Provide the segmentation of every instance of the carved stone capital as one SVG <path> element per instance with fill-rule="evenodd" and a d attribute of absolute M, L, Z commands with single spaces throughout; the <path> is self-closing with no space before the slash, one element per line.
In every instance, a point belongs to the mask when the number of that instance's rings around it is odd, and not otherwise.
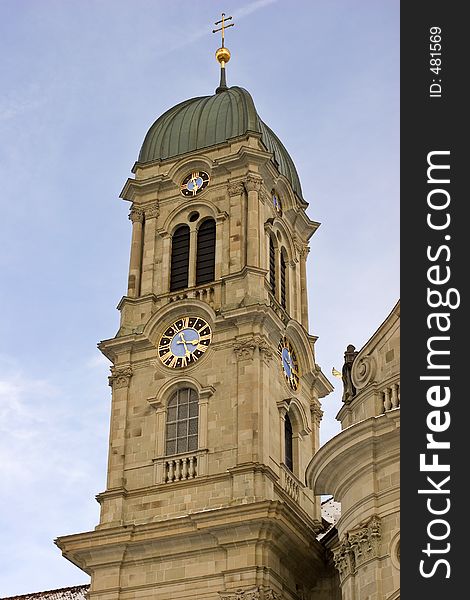
<path fill-rule="evenodd" d="M 319 407 L 315 405 L 310 407 L 311 412 L 312 420 L 315 424 L 319 426 L 322 419 L 324 413 L 323 412 L 320 407 Z"/>
<path fill-rule="evenodd" d="M 245 589 L 240 588 L 234 591 L 228 592 L 229 591 L 219 592 L 220 600 L 282 600 L 280 595 L 270 588 L 263 586 L 256 586 L 251 588 Z"/>
<path fill-rule="evenodd" d="M 142 223 L 144 219 L 144 211 L 140 208 L 136 207 L 132 207 L 129 214 L 129 218 L 132 222 L 133 223 L 138 222 Z"/>
<path fill-rule="evenodd" d="M 109 385 L 115 389 L 126 387 L 128 386 L 133 373 L 131 366 L 124 366 L 122 367 L 111 367 L 111 374 L 108 378 Z"/>
<path fill-rule="evenodd" d="M 255 342 L 253 338 L 248 338 L 250 339 L 236 341 L 233 348 L 238 360 L 252 360 L 255 352 L 256 346 Z"/>
<path fill-rule="evenodd" d="M 263 181 L 262 178 L 256 175 L 252 174 L 248 174 L 245 180 L 245 187 L 247 191 L 247 192 L 254 191 L 259 192 Z"/>
<path fill-rule="evenodd" d="M 160 202 L 156 201 L 144 207 L 144 211 L 146 220 L 147 220 L 154 218 L 158 218 L 158 217 L 160 213 L 159 207 L 159 203 Z"/>
<path fill-rule="evenodd" d="M 355 574 L 357 570 L 365 561 L 379 556 L 381 537 L 381 520 L 377 515 L 373 515 L 369 520 L 357 527 L 347 532 L 343 538 L 339 546 L 333 549 L 334 560 L 335 566 L 339 572 L 341 581 L 349 575 Z"/>
<path fill-rule="evenodd" d="M 272 349 L 262 336 L 253 336 L 248 338 L 239 340 L 236 341 L 233 347 L 238 359 L 247 360 L 252 360 L 254 356 L 254 353 L 257 347 L 261 356 L 265 362 L 269 362 L 272 358 L 274 354 Z"/>
<path fill-rule="evenodd" d="M 297 237 L 295 237 L 293 241 L 294 247 L 296 253 L 300 259 L 306 260 L 307 256 L 310 251 L 309 245 L 303 242 Z"/>
<path fill-rule="evenodd" d="M 272 349 L 270 345 L 265 341 L 265 339 L 260 336 L 255 336 L 254 341 L 259 350 L 260 354 L 265 362 L 269 362 L 272 358 L 274 354 Z"/>
<path fill-rule="evenodd" d="M 244 186 L 243 182 L 230 182 L 228 185 L 228 190 L 229 196 L 235 196 L 243 194 L 245 189 Z"/>
<path fill-rule="evenodd" d="M 340 544 L 340 545 L 333 549 L 333 561 L 336 568 L 338 570 L 341 582 L 348 576 L 355 573 L 355 565 L 354 554 L 346 537 Z"/>

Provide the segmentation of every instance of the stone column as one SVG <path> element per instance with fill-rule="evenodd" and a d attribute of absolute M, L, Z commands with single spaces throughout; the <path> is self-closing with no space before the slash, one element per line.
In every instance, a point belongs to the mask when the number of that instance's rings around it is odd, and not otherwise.
<path fill-rule="evenodd" d="M 247 237 L 246 241 L 247 247 L 247 266 L 260 267 L 260 241 L 259 218 L 259 192 L 261 188 L 262 181 L 261 177 L 251 173 L 246 177 L 245 185 L 248 195 L 247 220 Z"/>
<path fill-rule="evenodd" d="M 228 192 L 230 200 L 230 221 L 229 242 L 228 246 L 229 250 L 229 272 L 231 273 L 240 271 L 245 262 L 244 246 L 242 243 L 242 232 L 244 196 L 244 187 L 242 182 L 231 182 L 228 186 Z"/>
<path fill-rule="evenodd" d="M 219 281 L 222 276 L 229 273 L 227 272 L 229 257 L 229 249 L 224 238 L 224 223 L 228 215 L 225 211 L 217 215 L 216 220 L 216 238 L 215 261 L 215 281 Z"/>
<path fill-rule="evenodd" d="M 144 240 L 142 258 L 141 295 L 154 293 L 155 250 L 156 238 L 156 231 L 157 219 L 159 215 L 159 209 L 158 202 L 154 202 L 144 208 L 145 219 Z"/>
<path fill-rule="evenodd" d="M 287 272 L 287 312 L 296 319 L 296 306 L 298 299 L 295 291 L 297 275 L 296 270 L 296 264 L 294 260 L 289 260 L 287 264 L 288 265 Z"/>
<path fill-rule="evenodd" d="M 301 295 L 301 323 L 308 332 L 308 291 L 307 284 L 306 263 L 309 250 L 308 246 L 306 245 L 302 247 L 300 259 L 300 273 Z"/>
<path fill-rule="evenodd" d="M 129 217 L 133 224 L 130 261 L 128 285 L 128 291 L 127 295 L 134 298 L 138 297 L 140 293 L 141 267 L 142 259 L 142 251 L 143 231 L 144 213 L 142 208 L 132 207 Z"/>
<path fill-rule="evenodd" d="M 170 284 L 171 252 L 171 246 L 172 240 L 171 236 L 168 232 L 160 230 L 159 232 L 162 239 L 162 247 L 163 245 L 162 254 L 161 267 L 160 290 L 162 294 L 169 292 Z"/>
<path fill-rule="evenodd" d="M 127 399 L 130 380 L 132 376 L 132 369 L 130 365 L 125 366 L 112 367 L 109 379 L 109 384 L 112 388 L 112 407 L 110 437 L 108 464 L 108 474 L 107 489 L 110 490 L 123 487 L 124 483 L 124 468 L 126 429 L 127 411 Z"/>
<path fill-rule="evenodd" d="M 189 257 L 188 282 L 188 287 L 194 287 L 196 284 L 196 271 L 197 249 L 197 229 L 195 223 L 190 223 L 190 234 Z"/>
<path fill-rule="evenodd" d="M 257 451 L 258 406 L 259 388 L 258 384 L 259 376 L 257 361 L 253 360 L 257 344 L 252 336 L 241 340 L 236 340 L 233 348 L 237 358 L 237 465 L 258 460 Z"/>

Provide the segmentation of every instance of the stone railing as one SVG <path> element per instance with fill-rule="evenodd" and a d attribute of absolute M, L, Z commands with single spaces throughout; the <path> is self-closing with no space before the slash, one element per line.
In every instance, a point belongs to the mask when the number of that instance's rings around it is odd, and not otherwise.
<path fill-rule="evenodd" d="M 198 460 L 196 455 L 189 455 L 185 456 L 166 459 L 163 463 L 163 483 L 171 483 L 176 481 L 180 481 L 194 479 L 197 475 Z"/>
<path fill-rule="evenodd" d="M 281 485 L 284 490 L 295 502 L 299 502 L 300 490 L 300 484 L 296 478 L 288 468 L 284 464 L 281 467 Z"/>
<path fill-rule="evenodd" d="M 400 407 L 400 387 L 398 382 L 389 385 L 380 392 L 382 399 L 383 413 Z"/>
<path fill-rule="evenodd" d="M 220 283 L 214 283 L 202 286 L 187 288 L 163 295 L 162 298 L 166 299 L 169 303 L 184 299 L 198 299 L 208 304 L 213 308 L 219 307 L 221 290 Z"/>

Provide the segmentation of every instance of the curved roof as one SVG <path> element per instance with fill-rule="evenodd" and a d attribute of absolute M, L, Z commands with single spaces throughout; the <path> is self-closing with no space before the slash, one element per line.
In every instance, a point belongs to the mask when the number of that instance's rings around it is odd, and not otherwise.
<path fill-rule="evenodd" d="M 170 158 L 192 151 L 212 146 L 245 134 L 250 131 L 260 133 L 262 142 L 268 151 L 273 154 L 273 161 L 278 170 L 289 180 L 295 192 L 302 198 L 300 181 L 293 162 L 283 144 L 270 128 L 262 121 L 258 115 L 252 98 L 248 91 L 241 87 L 233 86 L 211 96 L 199 97 L 187 100 L 171 108 L 158 118 L 148 131 L 141 148 L 138 161 L 142 163 Z"/>

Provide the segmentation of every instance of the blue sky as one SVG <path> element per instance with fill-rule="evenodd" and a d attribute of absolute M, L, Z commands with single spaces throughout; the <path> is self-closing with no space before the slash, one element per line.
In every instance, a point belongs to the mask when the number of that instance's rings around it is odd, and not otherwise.
<path fill-rule="evenodd" d="M 318 336 L 317 361 L 328 376 L 333 366 L 340 370 L 347 343 L 360 348 L 392 309 L 399 295 L 399 0 L 264 0 L 227 3 L 157 0 L 0 0 L 0 141 L 1 200 L 0 371 L 0 529 L 0 597 L 89 582 L 87 576 L 63 558 L 52 542 L 56 536 L 90 530 L 98 523 L 98 505 L 93 497 L 105 487 L 110 390 L 107 384 L 108 365 L 95 346 L 99 340 L 115 336 L 118 326 L 117 304 L 126 290 L 131 225 L 127 218 L 129 205 L 118 198 L 150 125 L 165 110 L 184 99 L 212 93 L 218 83 L 218 66 L 213 56 L 220 39 L 209 32 L 222 11 L 234 15 L 236 25 L 227 32 L 226 44 L 233 54 L 227 70 L 228 83 L 249 89 L 260 115 L 284 142 L 298 168 L 310 218 L 323 223 L 312 239 L 309 266 L 310 332 Z M 341 406 L 341 381 L 330 377 L 337 389 L 324 400 L 323 443 L 340 429 L 334 417 Z"/>

